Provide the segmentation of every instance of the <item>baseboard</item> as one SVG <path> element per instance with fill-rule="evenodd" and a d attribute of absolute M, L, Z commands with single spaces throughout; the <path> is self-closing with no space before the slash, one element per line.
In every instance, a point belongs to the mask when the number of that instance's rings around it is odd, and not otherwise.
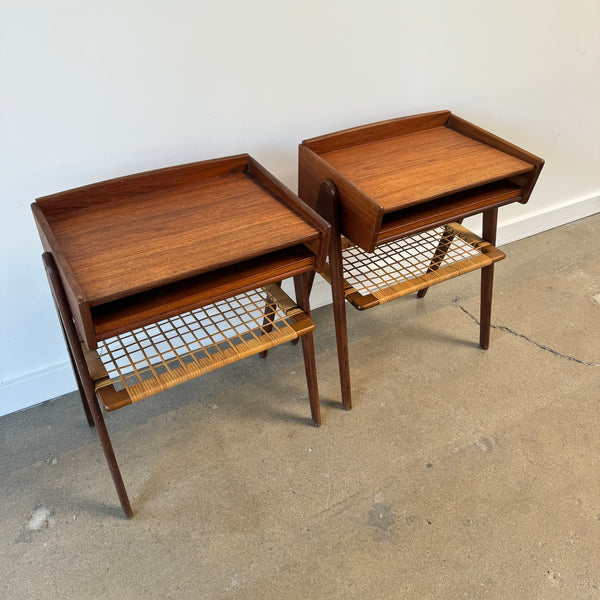
<path fill-rule="evenodd" d="M 69 362 L 64 362 L 0 384 L 0 416 L 35 405 L 73 391 L 76 386 Z M 594 196 L 578 199 L 535 212 L 526 216 L 499 223 L 498 230 L 498 245 L 507 244 L 600 212 L 600 194 Z M 331 288 L 321 277 L 316 277 L 311 297 L 311 307 L 317 308 L 331 303 Z"/>
<path fill-rule="evenodd" d="M 505 222 L 499 219 L 497 243 L 502 245 L 528 237 L 592 215 L 600 212 L 600 193 L 592 196 L 577 199 L 540 210 L 520 218 L 515 218 Z"/>
<path fill-rule="evenodd" d="M 21 410 L 61 396 L 76 389 L 75 379 L 69 362 L 64 362 L 0 383 L 0 416 Z"/>

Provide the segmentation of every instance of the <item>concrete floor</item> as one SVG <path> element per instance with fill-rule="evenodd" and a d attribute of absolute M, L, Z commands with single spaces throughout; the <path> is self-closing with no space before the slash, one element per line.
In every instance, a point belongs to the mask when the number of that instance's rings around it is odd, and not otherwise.
<path fill-rule="evenodd" d="M 315 310 L 317 359 L 324 423 L 319 430 L 310 425 L 300 346 L 275 348 L 264 362 L 256 356 L 107 416 L 107 422 L 136 515 L 132 521 L 124 519 L 94 430 L 88 428 L 76 394 L 0 419 L 0 599 L 76 598 L 80 599 L 365 598 L 600 599 L 600 214 L 595 216 L 504 247 L 509 258 L 497 265 L 491 347 L 486 353 L 477 347 L 478 273 L 469 274 L 431 289 L 424 300 L 407 297 L 362 314 L 348 308 L 354 409 L 347 413 L 340 408 L 331 307 Z"/>

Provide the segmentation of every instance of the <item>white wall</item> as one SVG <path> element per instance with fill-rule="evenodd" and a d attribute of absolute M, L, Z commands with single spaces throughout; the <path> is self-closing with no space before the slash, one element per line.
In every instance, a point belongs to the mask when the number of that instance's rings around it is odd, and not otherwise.
<path fill-rule="evenodd" d="M 0 193 L 2 233 L 0 241 L 0 415 L 51 398 L 75 388 L 40 260 L 41 248 L 28 206 L 36 197 L 123 174 L 247 151 L 295 190 L 297 143 L 305 138 L 366 122 L 446 108 L 545 158 L 547 164 L 529 205 L 510 206 L 500 211 L 505 241 L 600 210 L 600 3 L 596 0 L 426 0 L 420 2 L 397 0 L 207 1 L 197 0 L 0 0 Z"/>

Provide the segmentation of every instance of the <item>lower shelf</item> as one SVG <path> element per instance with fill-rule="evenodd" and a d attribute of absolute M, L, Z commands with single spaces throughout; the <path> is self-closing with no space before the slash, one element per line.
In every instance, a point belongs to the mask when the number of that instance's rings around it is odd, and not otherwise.
<path fill-rule="evenodd" d="M 95 383 L 96 392 L 107 411 L 117 409 L 226 365 L 294 339 L 315 329 L 313 322 L 277 285 L 273 284 L 263 288 L 244 293 L 189 312 L 166 319 L 99 342 L 97 350 L 91 351 L 82 343 L 89 370 Z"/>
<path fill-rule="evenodd" d="M 504 258 L 505 254 L 457 223 L 451 223 L 443 226 L 377 246 L 373 252 L 368 253 L 344 240 L 342 252 L 345 297 L 352 305 L 361 310 L 367 309 L 474 270 L 482 268 Z M 320 274 L 331 283 L 328 264 L 326 270 Z"/>

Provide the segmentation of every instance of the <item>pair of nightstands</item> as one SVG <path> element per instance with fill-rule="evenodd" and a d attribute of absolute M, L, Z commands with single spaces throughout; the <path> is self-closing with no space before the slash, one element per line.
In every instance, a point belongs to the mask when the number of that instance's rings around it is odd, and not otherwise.
<path fill-rule="evenodd" d="M 309 298 L 315 272 L 321 273 L 332 285 L 343 405 L 351 408 L 345 300 L 363 310 L 417 290 L 422 296 L 430 285 L 475 269 L 482 269 L 481 346 L 488 347 L 494 262 L 505 256 L 494 247 L 497 207 L 517 201 L 526 203 L 544 161 L 452 115 L 446 111 L 369 125 L 305 141 L 299 148 L 299 199 L 247 154 L 128 176 L 40 198 L 32 206 L 44 249 L 44 262 L 89 424 L 96 426 L 124 512 L 133 515 L 98 401 L 109 412 L 215 369 L 289 341 L 301 339 L 313 422 L 321 424 Z M 483 236 L 479 238 L 459 225 L 464 217 L 483 212 Z M 294 278 L 295 302 L 282 291 L 281 280 Z"/>

